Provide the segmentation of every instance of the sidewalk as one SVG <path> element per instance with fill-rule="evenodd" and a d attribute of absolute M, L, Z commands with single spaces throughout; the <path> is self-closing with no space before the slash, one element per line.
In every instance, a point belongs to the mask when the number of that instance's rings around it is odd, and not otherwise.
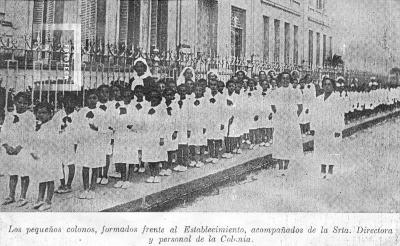
<path fill-rule="evenodd" d="M 152 184 L 144 183 L 149 174 L 136 174 L 131 188 L 125 190 L 112 188 L 116 180 L 112 180 L 107 186 L 101 186 L 96 188 L 96 197 L 92 200 L 82 200 L 78 198 L 81 186 L 81 170 L 77 168 L 73 188 L 74 192 L 61 195 L 55 194 L 50 212 L 93 212 L 100 211 L 117 212 L 160 211 L 192 196 L 195 196 L 207 189 L 230 181 L 238 179 L 251 172 L 269 166 L 274 162 L 271 156 L 271 147 L 260 147 L 259 149 L 253 150 L 244 150 L 243 154 L 234 156 L 232 159 L 222 159 L 216 164 L 209 164 L 201 168 L 192 168 L 183 173 L 174 173 L 169 177 L 162 177 L 161 183 L 157 184 Z M 343 133 L 345 138 L 359 131 L 386 120 L 400 115 L 400 109 L 349 124 Z M 32 202 L 23 208 L 16 208 L 14 204 L 0 207 L 0 212 L 33 212 L 37 210 L 31 209 L 34 197 L 30 197 Z M 1 199 L 7 195 L 8 179 L 7 175 L 0 178 L 0 187 Z M 304 146 L 307 151 L 312 149 L 313 144 L 311 136 L 307 136 L 304 140 Z M 16 190 L 19 192 L 19 185 Z"/>

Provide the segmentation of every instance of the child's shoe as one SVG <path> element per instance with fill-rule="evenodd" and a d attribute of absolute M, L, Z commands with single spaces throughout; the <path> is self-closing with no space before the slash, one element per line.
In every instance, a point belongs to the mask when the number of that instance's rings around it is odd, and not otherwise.
<path fill-rule="evenodd" d="M 99 177 L 99 178 L 96 179 L 96 184 L 100 184 L 102 180 L 103 179 Z"/>
<path fill-rule="evenodd" d="M 89 190 L 87 194 L 86 199 L 94 199 L 95 197 L 95 192 L 91 190 Z"/>
<path fill-rule="evenodd" d="M 51 204 L 47 203 L 44 204 L 37 209 L 40 211 L 45 211 L 50 209 L 51 208 Z"/>
<path fill-rule="evenodd" d="M 196 168 L 200 168 L 204 166 L 205 164 L 203 162 L 199 161 L 200 162 L 197 162 L 195 166 Z"/>
<path fill-rule="evenodd" d="M 146 183 L 153 183 L 154 181 L 155 176 L 154 178 L 154 176 L 150 176 L 146 181 Z"/>
<path fill-rule="evenodd" d="M 155 176 L 153 182 L 154 183 L 160 183 L 161 181 L 161 180 L 160 176 Z"/>
<path fill-rule="evenodd" d="M 165 176 L 171 176 L 172 174 L 172 170 L 171 169 L 167 169 L 166 171 L 165 169 Z"/>
<path fill-rule="evenodd" d="M 132 185 L 132 183 L 128 181 L 123 182 L 123 185 L 120 187 L 123 189 L 127 189 L 131 187 Z"/>
<path fill-rule="evenodd" d="M 240 149 L 238 149 L 237 152 L 237 154 L 242 154 L 242 150 Z"/>
<path fill-rule="evenodd" d="M 103 178 L 100 183 L 102 185 L 107 185 L 109 182 L 108 178 Z"/>
<path fill-rule="evenodd" d="M 88 195 L 88 191 L 86 190 L 85 190 L 81 192 L 78 198 L 81 199 L 86 199 Z"/>
<path fill-rule="evenodd" d="M 34 209 L 38 209 L 46 203 L 43 201 L 37 201 L 33 206 Z"/>
<path fill-rule="evenodd" d="M 115 188 L 121 188 L 123 186 L 124 182 L 123 181 L 119 181 L 112 186 Z"/>
<path fill-rule="evenodd" d="M 28 205 L 28 200 L 24 198 L 20 198 L 17 202 L 16 206 L 18 207 L 22 207 L 26 205 L 27 203 Z"/>
<path fill-rule="evenodd" d="M 60 185 L 57 189 L 57 190 L 54 191 L 54 193 L 58 194 L 62 194 L 66 193 L 65 190 L 66 192 L 65 186 Z"/>
<path fill-rule="evenodd" d="M 189 164 L 190 167 L 195 167 L 196 166 L 196 162 L 195 161 L 191 161 Z"/>
<path fill-rule="evenodd" d="M 3 205 L 7 205 L 15 202 L 15 199 L 10 197 L 9 197 L 5 198 L 5 199 L 2 204 Z"/>
<path fill-rule="evenodd" d="M 161 169 L 161 172 L 160 170 L 159 176 L 165 176 L 166 170 L 165 169 Z"/>
<path fill-rule="evenodd" d="M 140 167 L 138 171 L 140 173 L 144 173 L 145 172 L 145 168 L 144 167 Z"/>

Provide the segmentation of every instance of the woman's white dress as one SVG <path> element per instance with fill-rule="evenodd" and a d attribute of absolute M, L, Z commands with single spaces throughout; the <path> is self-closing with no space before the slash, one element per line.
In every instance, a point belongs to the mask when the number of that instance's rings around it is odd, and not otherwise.
<path fill-rule="evenodd" d="M 276 89 L 273 94 L 271 102 L 271 105 L 275 105 L 276 109 L 276 113 L 274 115 L 274 131 L 273 136 L 274 142 L 272 148 L 272 157 L 276 159 L 285 160 L 293 160 L 303 156 L 303 149 L 301 133 L 299 122 L 299 118 L 297 114 L 298 105 L 303 103 L 300 91 L 290 86 L 286 88 L 282 87 Z"/>
<path fill-rule="evenodd" d="M 344 117 L 344 110 L 345 106 L 343 101 L 338 94 L 332 93 L 325 101 L 324 94 L 318 96 L 314 105 L 312 117 L 313 119 L 313 128 L 315 132 L 314 141 L 314 155 L 315 159 L 319 164 L 332 165 L 337 165 L 341 157 L 340 143 L 342 139 L 342 132 L 345 126 Z M 340 133 L 340 137 L 335 137 L 335 133 Z"/>

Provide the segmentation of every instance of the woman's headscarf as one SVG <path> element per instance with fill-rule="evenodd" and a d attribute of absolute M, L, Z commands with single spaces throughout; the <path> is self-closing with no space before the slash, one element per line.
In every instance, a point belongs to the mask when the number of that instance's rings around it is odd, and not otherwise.
<path fill-rule="evenodd" d="M 146 66 L 146 70 L 144 74 L 140 76 L 139 76 L 135 70 L 133 72 L 133 79 L 134 79 L 132 84 L 131 87 L 132 91 L 134 89 L 136 85 L 144 85 L 143 79 L 147 78 L 148 77 L 152 77 L 152 75 L 150 71 L 150 69 L 145 59 L 141 57 L 138 57 L 134 62 L 133 66 L 135 66 L 138 62 L 142 62 Z"/>
<path fill-rule="evenodd" d="M 185 84 L 186 80 L 185 82 L 185 78 L 184 74 L 188 69 L 192 71 L 193 76 L 192 80 L 195 81 L 195 72 L 193 68 L 191 67 L 185 67 L 181 72 L 177 80 L 177 86 L 182 85 L 180 84 Z"/>
<path fill-rule="evenodd" d="M 216 76 L 218 80 L 218 70 L 216 69 L 212 69 L 208 71 L 207 74 L 207 81 L 209 79 L 209 75 L 212 74 Z"/>

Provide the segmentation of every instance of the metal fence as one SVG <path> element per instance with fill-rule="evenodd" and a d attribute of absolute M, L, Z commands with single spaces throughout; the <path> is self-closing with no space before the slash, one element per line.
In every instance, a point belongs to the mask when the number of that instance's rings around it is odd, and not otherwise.
<path fill-rule="evenodd" d="M 33 104 L 39 101 L 44 100 L 54 103 L 55 108 L 59 106 L 58 100 L 66 93 L 74 92 L 81 96 L 83 90 L 97 87 L 102 84 L 109 84 L 113 81 L 123 81 L 127 83 L 133 74 L 133 64 L 135 59 L 139 57 L 145 58 L 155 78 L 159 79 L 167 77 L 177 79 L 181 70 L 185 67 L 190 66 L 196 70 L 196 79 L 206 78 L 207 72 L 212 69 L 217 71 L 219 78 L 223 81 L 227 81 L 236 71 L 241 70 L 245 71 L 249 77 L 257 74 L 262 70 L 274 69 L 278 72 L 295 69 L 299 71 L 301 76 L 308 74 L 315 80 L 319 80 L 324 75 L 329 75 L 332 79 L 342 75 L 348 84 L 357 77 L 358 83 L 367 83 L 372 75 L 382 81 L 386 80 L 388 76 L 361 71 L 347 70 L 343 67 L 312 67 L 304 65 L 300 65 L 266 62 L 254 55 L 249 58 L 237 57 L 210 57 L 199 54 L 195 54 L 181 50 L 174 50 L 161 52 L 157 50 L 147 53 L 140 49 L 128 47 L 123 44 L 116 45 L 112 44 L 90 43 L 81 49 L 80 53 L 74 50 L 74 44 L 70 42 L 56 45 L 50 42 L 41 44 L 36 41 L 32 41 L 30 37 L 16 38 L 0 36 L 0 78 L 3 86 L 8 93 L 5 93 L 5 104 L 17 91 L 27 91 L 31 93 Z M 74 60 L 75 54 L 81 55 L 81 64 L 75 67 Z M 81 72 L 78 81 L 74 81 L 72 74 L 77 71 Z"/>

